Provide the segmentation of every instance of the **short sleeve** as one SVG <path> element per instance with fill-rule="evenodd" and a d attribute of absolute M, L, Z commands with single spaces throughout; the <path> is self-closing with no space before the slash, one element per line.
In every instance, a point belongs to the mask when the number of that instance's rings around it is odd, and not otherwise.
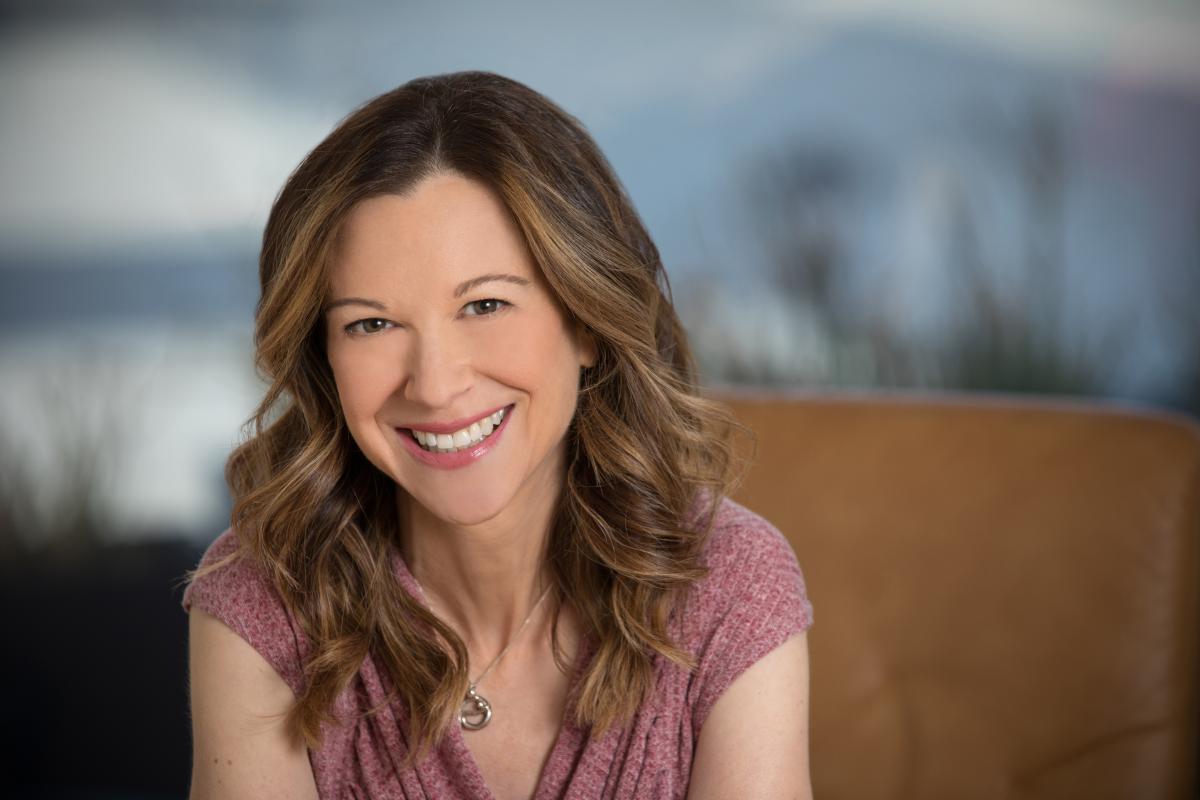
<path fill-rule="evenodd" d="M 813 613 L 801 568 L 789 542 L 770 522 L 738 505 L 736 513 L 725 514 L 726 521 L 714 534 L 707 561 L 710 568 L 697 608 L 699 619 L 698 665 L 689 688 L 693 733 L 697 738 L 711 708 L 731 684 L 752 665 L 793 636 L 812 627 Z"/>
<path fill-rule="evenodd" d="M 304 685 L 302 665 L 302 636 L 293 615 L 288 612 L 282 600 L 261 570 L 247 559 L 237 559 L 214 571 L 192 579 L 185 589 L 181 604 L 186 613 L 194 606 L 216 617 L 250 644 L 275 669 L 298 697 Z M 237 543 L 232 529 L 227 529 L 208 547 L 200 561 L 201 566 L 213 563 L 236 549 Z"/>

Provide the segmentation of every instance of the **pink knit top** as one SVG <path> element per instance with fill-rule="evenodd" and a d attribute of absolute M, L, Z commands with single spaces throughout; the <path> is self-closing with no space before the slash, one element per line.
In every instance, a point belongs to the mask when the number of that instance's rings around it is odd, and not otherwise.
<path fill-rule="evenodd" d="M 724 499 L 704 554 L 711 573 L 693 587 L 686 614 L 672 615 L 669 630 L 675 641 L 698 657 L 698 667 L 693 674 L 660 657 L 656 659 L 656 689 L 626 726 L 612 728 L 600 739 L 565 720 L 541 774 L 534 800 L 557 798 L 684 798 L 695 748 L 705 717 L 726 688 L 747 668 L 796 633 L 810 628 L 813 612 L 800 568 L 789 544 L 774 525 L 732 500 Z M 321 748 L 309 753 L 320 798 L 425 798 L 473 800 L 492 796 L 464 740 L 464 731 L 456 724 L 431 755 L 413 769 L 398 771 L 406 749 L 405 710 L 398 701 L 367 718 L 354 713 L 378 704 L 392 684 L 369 656 L 334 705 L 342 724 L 324 726 Z M 303 685 L 302 660 L 309 650 L 307 639 L 272 587 L 244 560 L 189 583 L 181 602 L 185 610 L 194 605 L 220 619 L 259 651 L 298 695 Z M 579 677 L 594 652 L 594 640 L 583 637 L 568 694 L 568 711 L 577 693 Z M 236 545 L 230 528 L 209 546 L 200 563 L 207 563 L 229 552 Z M 398 551 L 394 551 L 394 574 L 414 599 L 422 596 Z"/>

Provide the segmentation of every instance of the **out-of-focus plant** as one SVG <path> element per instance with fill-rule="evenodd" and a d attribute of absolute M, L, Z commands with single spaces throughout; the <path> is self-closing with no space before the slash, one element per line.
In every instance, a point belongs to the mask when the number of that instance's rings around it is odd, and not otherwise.
<path fill-rule="evenodd" d="M 105 358 L 99 347 L 48 361 L 37 370 L 18 396 L 8 400 L 18 406 L 7 410 L 0 428 L 0 555 L 46 549 L 62 556 L 88 551 L 115 526 L 108 499 L 114 473 L 124 461 L 130 433 L 141 408 L 136 390 L 117 364 Z"/>
<path fill-rule="evenodd" d="M 1177 383 L 1165 400 L 1200 418 L 1200 204 L 1193 211 L 1196 222 L 1191 249 L 1177 269 L 1169 273 L 1153 274 L 1155 293 L 1164 326 L 1171 331 L 1171 340 L 1179 343 L 1180 351 L 1177 355 L 1181 374 Z M 1195 183 L 1200 186 L 1200 175 Z"/>
<path fill-rule="evenodd" d="M 844 204 L 853 201 L 860 167 L 842 149 L 795 139 L 745 165 L 737 187 L 742 193 L 740 207 L 759 247 L 765 275 L 757 281 L 741 274 L 744 264 L 728 270 L 726 283 L 700 280 L 686 284 L 681 303 L 682 315 L 692 336 L 699 366 L 706 380 L 736 384 L 779 385 L 868 382 L 874 375 L 871 353 L 855 319 L 857 311 L 845 285 L 848 263 L 840 225 L 849 216 Z"/>
<path fill-rule="evenodd" d="M 1093 343 L 1089 346 L 1065 327 L 1069 297 L 1064 251 L 1066 187 L 1070 173 L 1069 137 L 1059 114 L 1047 102 L 1035 100 L 1014 125 L 1005 125 L 998 115 L 983 116 L 972 131 L 974 140 L 997 146 L 1002 163 L 1012 163 L 1022 195 L 1024 261 L 1005 266 L 1017 279 L 1014 293 L 999 293 L 978 244 L 977 222 L 967 195 L 955 192 L 950 208 L 950 251 L 963 302 L 957 306 L 960 313 L 942 351 L 947 383 L 954 388 L 1096 396 L 1105 392 L 1105 361 L 1120 358 L 1124 345 L 1115 326 L 1092 319 L 1089 330 Z"/>
<path fill-rule="evenodd" d="M 731 297 L 726 300 L 741 316 L 718 314 L 717 288 L 693 288 L 691 309 L 700 365 L 708 379 L 732 383 L 836 385 L 881 385 L 1100 396 L 1105 392 L 1110 363 L 1124 356 L 1123 320 L 1090 320 L 1083 331 L 1071 331 L 1066 324 L 1070 297 L 1064 252 L 1066 187 L 1071 175 L 1069 137 L 1061 118 L 1050 104 L 1035 101 L 1014 121 L 985 117 L 986 136 L 972 137 L 1001 158 L 1002 171 L 1017 180 L 1021 199 L 1021 254 L 1010 264 L 991 264 L 980 247 L 977 216 L 971 204 L 972 187 L 961 173 L 943 164 L 950 178 L 943 208 L 947 324 L 937 341 L 912 340 L 846 289 L 853 284 L 851 271 L 865 266 L 848 257 L 847 236 L 852 236 L 854 197 L 870 180 L 865 164 L 842 149 L 794 142 L 783 153 L 766 156 L 748 169 L 748 212 L 765 247 L 768 291 L 794 315 L 789 335 L 796 353 L 818 346 L 826 353 L 789 360 L 730 342 L 749 335 L 765 346 L 778 338 L 753 332 L 765 324 L 780 328 L 770 314 Z M 1173 293 L 1172 299 L 1195 332 L 1199 319 L 1194 303 Z M 1013 289 L 1001 290 L 996 275 L 1004 273 Z"/>
<path fill-rule="evenodd" d="M 27 455 L 28 447 L 16 440 L 8 429 L 0 426 L 0 560 L 25 552 L 26 546 L 24 532 L 33 528 L 39 516 L 35 501 L 35 482 Z"/>

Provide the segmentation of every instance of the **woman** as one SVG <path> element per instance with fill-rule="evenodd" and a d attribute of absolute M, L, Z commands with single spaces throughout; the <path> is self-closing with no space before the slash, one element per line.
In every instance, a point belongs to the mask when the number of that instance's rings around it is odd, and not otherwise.
<path fill-rule="evenodd" d="M 193 797 L 496 797 L 808 797 L 806 632 L 813 614 L 795 556 L 777 528 L 726 497 L 734 482 L 732 416 L 697 392 L 694 366 L 656 249 L 604 157 L 579 122 L 532 89 L 492 73 L 463 72 L 414 80 L 357 108 L 293 172 L 272 208 L 264 235 L 256 325 L 257 365 L 271 382 L 249 437 L 228 460 L 227 477 L 235 497 L 232 524 L 209 548 L 183 596 L 190 616 L 190 683 L 194 737 Z"/>

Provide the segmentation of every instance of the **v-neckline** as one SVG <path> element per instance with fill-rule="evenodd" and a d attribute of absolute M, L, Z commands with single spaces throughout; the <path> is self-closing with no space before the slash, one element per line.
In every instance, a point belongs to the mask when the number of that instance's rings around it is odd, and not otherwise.
<path fill-rule="evenodd" d="M 592 642 L 590 634 L 583 634 L 579 641 L 578 650 L 569 683 L 563 715 L 553 746 L 543 765 L 531 800 L 545 800 L 561 796 L 561 786 L 553 786 L 547 783 L 549 775 L 566 776 L 567 770 L 558 768 L 559 762 L 571 759 L 583 735 L 583 731 L 572 722 L 572 710 L 575 704 L 577 688 L 583 672 L 592 653 Z M 496 800 L 495 795 L 487 784 L 480 767 L 466 741 L 464 732 L 460 725 L 452 724 L 450 738 L 453 749 L 469 778 L 486 791 L 486 800 Z"/>
<path fill-rule="evenodd" d="M 558 766 L 564 760 L 569 761 L 584 735 L 583 731 L 572 722 L 572 714 L 581 677 L 593 653 L 594 644 L 591 632 L 583 632 L 578 641 L 578 650 L 570 679 L 562 718 L 556 738 L 535 785 L 533 800 L 547 800 L 561 796 L 561 786 L 552 786 L 547 783 L 547 776 L 553 774 L 566 776 L 569 771 Z M 467 743 L 461 725 L 451 724 L 448 742 L 467 779 L 482 788 L 486 794 L 484 800 L 496 800 L 495 795 L 485 781 L 482 771 Z M 420 588 L 398 548 L 393 546 L 395 573 L 406 592 L 432 612 Z"/>

